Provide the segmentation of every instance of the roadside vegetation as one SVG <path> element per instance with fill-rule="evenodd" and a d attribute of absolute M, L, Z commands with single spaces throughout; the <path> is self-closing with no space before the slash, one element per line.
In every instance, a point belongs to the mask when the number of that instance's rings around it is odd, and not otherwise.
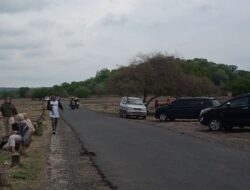
<path fill-rule="evenodd" d="M 145 102 L 150 103 L 155 97 L 167 95 L 175 97 L 182 96 L 194 96 L 227 95 L 228 91 L 232 93 L 232 95 L 236 95 L 249 92 L 250 86 L 250 71 L 239 70 L 236 65 L 229 65 L 212 62 L 202 58 L 186 59 L 176 57 L 161 53 L 153 53 L 151 54 L 142 54 L 135 56 L 133 60 L 126 66 L 122 66 L 114 70 L 104 69 L 97 71 L 96 76 L 83 81 L 67 83 L 67 82 L 52 87 L 32 88 L 24 87 L 17 89 L 0 89 L 0 98 L 7 94 L 11 95 L 15 98 L 43 98 L 49 94 L 54 93 L 62 97 L 75 96 L 81 98 L 85 98 L 94 95 L 135 95 L 142 96 Z"/>
<path fill-rule="evenodd" d="M 0 150 L 0 172 L 4 172 L 7 179 L 6 181 L 8 186 L 4 187 L 0 187 L 4 190 L 15 190 L 40 189 L 45 180 L 44 176 L 46 176 L 47 156 L 49 137 L 48 124 L 48 116 L 44 116 L 43 125 L 43 133 L 37 134 L 32 136 L 32 141 L 30 145 L 25 149 L 25 153 L 21 157 L 21 161 L 20 165 L 15 166 L 11 168 L 11 161 L 12 153 Z M 14 102 L 19 112 L 23 113 L 24 112 L 28 113 L 31 120 L 36 121 L 40 117 L 43 110 L 43 104 L 39 101 L 32 101 L 29 99 L 15 99 Z"/>

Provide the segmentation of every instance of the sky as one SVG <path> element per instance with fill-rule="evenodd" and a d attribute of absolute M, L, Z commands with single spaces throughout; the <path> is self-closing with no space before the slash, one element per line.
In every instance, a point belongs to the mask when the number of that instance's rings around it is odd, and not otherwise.
<path fill-rule="evenodd" d="M 0 0 L 0 87 L 20 87 L 24 86 L 33 87 L 50 86 L 64 82 L 80 81 L 96 75 L 96 71 L 104 68 L 115 69 L 122 65 L 127 65 L 138 53 L 166 52 L 185 59 L 200 58 L 205 58 L 211 61 L 232 65 L 237 65 L 239 69 L 250 70 L 250 0 L 244 0 L 116 0 Z"/>

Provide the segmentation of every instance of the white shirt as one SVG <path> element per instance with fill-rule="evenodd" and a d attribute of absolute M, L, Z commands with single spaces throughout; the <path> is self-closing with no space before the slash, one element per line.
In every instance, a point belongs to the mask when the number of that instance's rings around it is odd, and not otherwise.
<path fill-rule="evenodd" d="M 51 109 L 50 113 L 50 117 L 55 118 L 59 118 L 60 117 L 59 114 L 59 103 L 56 99 L 55 101 L 50 101 L 50 105 Z"/>

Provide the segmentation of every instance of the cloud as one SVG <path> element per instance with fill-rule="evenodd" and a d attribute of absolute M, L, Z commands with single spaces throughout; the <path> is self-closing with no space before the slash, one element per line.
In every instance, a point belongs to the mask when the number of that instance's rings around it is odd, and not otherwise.
<path fill-rule="evenodd" d="M 248 0 L 223 0 L 219 1 L 213 0 L 98 0 L 74 0 L 70 1 L 62 0 L 0 0 L 0 77 L 0 86 L 49 86 L 66 81 L 83 80 L 94 75 L 96 71 L 105 68 L 114 68 L 118 65 L 128 64 L 129 60 L 139 52 L 166 51 L 170 53 L 176 53 L 185 58 L 203 57 L 213 61 L 228 64 L 235 64 L 241 69 L 250 70 L 249 43 L 250 23 L 250 10 Z M 21 78 L 26 70 L 25 77 Z"/>
<path fill-rule="evenodd" d="M 32 10 L 40 10 L 44 8 L 50 4 L 50 1 L 44 0 L 40 1 L 42 0 L 8 0 L 0 0 L 0 12 L 5 13 L 10 13 L 23 11 Z M 53 3 L 53 0 L 52 1 Z"/>

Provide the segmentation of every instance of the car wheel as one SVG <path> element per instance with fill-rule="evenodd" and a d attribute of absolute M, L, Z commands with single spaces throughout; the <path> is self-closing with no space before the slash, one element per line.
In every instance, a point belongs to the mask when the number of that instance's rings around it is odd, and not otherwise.
<path fill-rule="evenodd" d="M 167 116 L 166 113 L 161 113 L 159 118 L 161 122 L 162 121 L 166 121 L 167 120 Z"/>
<path fill-rule="evenodd" d="M 209 125 L 209 129 L 212 131 L 219 131 L 221 129 L 222 125 L 220 121 L 221 120 L 216 119 L 212 119 L 211 121 L 210 119 Z"/>

